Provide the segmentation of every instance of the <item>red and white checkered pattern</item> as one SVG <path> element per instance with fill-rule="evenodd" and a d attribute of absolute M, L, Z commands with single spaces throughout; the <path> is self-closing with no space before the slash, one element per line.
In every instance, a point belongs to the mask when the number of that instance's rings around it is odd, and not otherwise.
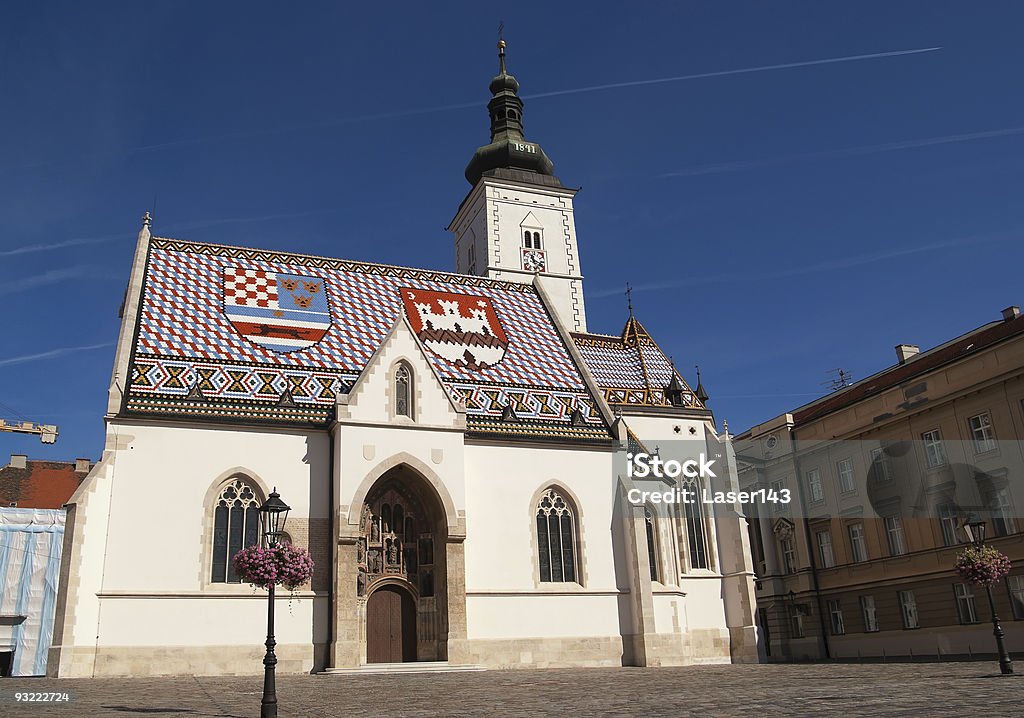
<path fill-rule="evenodd" d="M 225 272 L 224 283 L 224 303 L 230 305 L 267 308 L 278 303 L 276 273 L 253 269 L 227 268 Z"/>

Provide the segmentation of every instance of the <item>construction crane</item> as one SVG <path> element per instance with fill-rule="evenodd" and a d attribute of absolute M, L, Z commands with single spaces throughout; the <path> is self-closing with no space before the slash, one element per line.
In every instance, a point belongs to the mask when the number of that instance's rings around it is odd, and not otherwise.
<path fill-rule="evenodd" d="M 10 422 L 0 418 L 0 432 L 7 432 L 31 434 L 36 434 L 40 436 L 42 443 L 47 444 L 54 444 L 59 434 L 57 425 L 50 425 L 40 424 L 28 421 Z"/>

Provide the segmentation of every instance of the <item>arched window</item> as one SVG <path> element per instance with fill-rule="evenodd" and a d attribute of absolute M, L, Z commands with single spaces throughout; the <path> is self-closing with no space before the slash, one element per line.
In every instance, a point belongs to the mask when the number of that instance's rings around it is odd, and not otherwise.
<path fill-rule="evenodd" d="M 660 581 L 660 577 L 659 564 L 657 554 L 655 519 L 654 515 L 650 508 L 645 506 L 644 508 L 645 528 L 647 543 L 647 549 L 650 568 L 650 576 L 652 581 L 656 582 Z"/>
<path fill-rule="evenodd" d="M 541 249 L 541 232 L 539 231 L 524 230 L 523 241 L 525 249 Z"/>
<path fill-rule="evenodd" d="M 221 490 L 214 504 L 214 527 L 211 583 L 239 583 L 240 579 L 235 570 L 231 558 L 242 548 L 258 543 L 260 537 L 258 508 L 262 502 L 255 489 L 245 478 L 237 477 L 230 480 Z"/>
<path fill-rule="evenodd" d="M 401 363 L 396 370 L 394 382 L 394 414 L 397 416 L 405 416 L 409 418 L 413 418 L 412 394 L 412 374 L 409 368 L 405 363 Z"/>
<path fill-rule="evenodd" d="M 707 544 L 704 515 L 701 502 L 691 501 L 684 504 L 689 548 L 690 569 L 709 569 Z M 694 480 L 684 482 L 683 490 L 691 492 L 690 496 L 700 496 L 700 489 Z"/>
<path fill-rule="evenodd" d="M 555 488 L 548 488 L 539 501 L 536 514 L 540 577 L 541 582 L 577 582 L 577 554 L 575 517 L 571 506 Z"/>

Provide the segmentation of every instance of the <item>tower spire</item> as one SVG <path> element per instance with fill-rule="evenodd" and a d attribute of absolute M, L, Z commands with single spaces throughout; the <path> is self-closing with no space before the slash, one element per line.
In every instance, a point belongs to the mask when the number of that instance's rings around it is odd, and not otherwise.
<path fill-rule="evenodd" d="M 562 186 L 553 176 L 554 165 L 539 145 L 524 138 L 523 123 L 523 102 L 517 94 L 520 86 L 515 77 L 508 73 L 506 63 L 506 43 L 503 37 L 503 24 L 499 28 L 499 39 L 497 44 L 499 64 L 499 74 L 492 79 L 489 86 L 492 97 L 487 106 L 490 119 L 490 143 L 476 150 L 465 171 L 465 177 L 474 186 L 484 174 L 497 174 L 503 169 L 518 171 L 519 179 L 551 186 Z"/>

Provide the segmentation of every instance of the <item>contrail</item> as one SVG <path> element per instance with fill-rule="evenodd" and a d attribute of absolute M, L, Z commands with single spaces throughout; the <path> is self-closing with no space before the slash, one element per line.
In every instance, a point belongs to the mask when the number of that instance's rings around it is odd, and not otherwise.
<path fill-rule="evenodd" d="M 699 176 L 753 169 L 795 161 L 852 157 L 940 145 L 966 142 L 999 137 L 1024 134 L 1024 127 L 1013 127 L 1000 129 L 878 144 L 817 152 L 787 155 L 759 160 L 743 160 L 694 166 L 658 175 L 662 178 Z"/>
<path fill-rule="evenodd" d="M 160 230 L 168 233 L 177 231 L 203 228 L 221 225 L 263 221 L 276 219 L 293 218 L 344 211 L 344 207 L 326 209 L 317 209 L 298 212 L 273 214 L 243 217 L 219 218 L 195 220 L 175 223 L 168 226 L 166 230 Z M 86 238 L 74 238 L 47 244 L 31 244 L 4 250 L 0 250 L 0 257 L 20 255 L 109 242 L 121 239 L 129 239 L 135 236 L 134 232 L 127 231 L 119 233 Z"/>
<path fill-rule="evenodd" d="M 613 83 L 524 95 L 524 99 L 533 99 L 614 89 L 735 75 L 805 67 L 921 54 L 941 50 L 942 46 L 856 55 L 760 66 L 661 78 Z"/>
<path fill-rule="evenodd" d="M 56 283 L 80 276 L 90 270 L 89 266 L 82 265 L 59 269 L 52 269 L 39 274 L 0 283 L 0 295 L 20 292 L 38 287 Z"/>
<path fill-rule="evenodd" d="M 1016 230 L 990 235 L 965 237 L 913 247 L 883 251 L 831 260 L 804 266 L 765 272 L 741 272 L 689 277 L 677 280 L 636 285 L 632 287 L 634 291 L 656 291 L 712 284 L 761 280 L 771 280 L 861 266 L 896 258 L 956 247 L 987 242 L 1000 242 L 1010 240 L 1019 240 L 1020 232 Z M 622 295 L 622 288 L 600 290 L 586 293 L 587 297 L 595 299 Z"/>
<path fill-rule="evenodd" d="M 73 347 L 65 347 L 34 354 L 18 356 L 0 360 L 0 366 L 5 366 L 55 358 L 63 355 L 106 348 L 114 346 L 114 342 Z"/>
<path fill-rule="evenodd" d="M 303 130 L 310 130 L 371 121 L 399 118 L 481 107 L 479 99 L 460 103 L 418 108 L 372 113 L 281 127 L 232 132 L 136 146 L 122 150 L 119 154 L 133 154 L 224 140 L 246 139 Z M 692 80 L 806 67 L 922 54 L 942 50 L 942 46 L 864 54 L 743 68 L 644 80 L 637 80 L 566 89 L 523 95 L 523 99 L 538 99 L 630 87 L 634 87 Z M 27 169 L 51 164 L 68 158 L 64 157 L 59 160 L 48 160 L 8 167 L 4 169 Z"/>

